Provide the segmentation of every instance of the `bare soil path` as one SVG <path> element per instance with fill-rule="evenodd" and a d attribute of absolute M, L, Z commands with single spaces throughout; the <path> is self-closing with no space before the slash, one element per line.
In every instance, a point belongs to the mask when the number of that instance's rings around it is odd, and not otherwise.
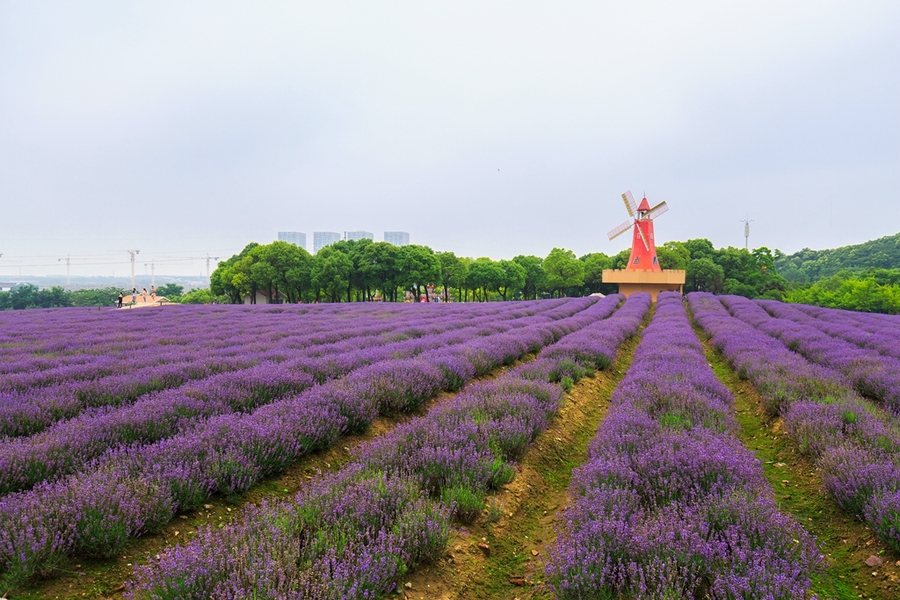
<path fill-rule="evenodd" d="M 554 598 L 544 584 L 544 558 L 547 546 L 555 540 L 557 522 L 568 501 L 566 493 L 573 469 L 583 463 L 588 446 L 606 415 L 612 393 L 627 371 L 639 340 L 638 335 L 626 341 L 619 350 L 616 360 L 610 368 L 578 382 L 567 395 L 563 405 L 547 430 L 539 435 L 518 466 L 516 478 L 488 500 L 488 506 L 473 526 L 456 528 L 442 560 L 408 575 L 397 595 L 406 599 L 475 600 Z"/>

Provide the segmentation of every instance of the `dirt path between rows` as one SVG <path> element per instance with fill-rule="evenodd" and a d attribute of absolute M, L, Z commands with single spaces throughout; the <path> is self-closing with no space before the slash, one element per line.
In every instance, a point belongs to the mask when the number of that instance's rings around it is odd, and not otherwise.
<path fill-rule="evenodd" d="M 607 413 L 612 392 L 624 376 L 639 341 L 639 334 L 626 341 L 619 350 L 617 359 L 610 368 L 578 382 L 567 395 L 561 408 L 547 430 L 539 435 L 518 466 L 516 478 L 488 500 L 488 506 L 474 525 L 455 528 L 446 552 L 438 562 L 408 575 L 399 591 L 405 599 L 474 600 L 553 598 L 552 594 L 544 584 L 544 558 L 548 545 L 555 540 L 557 522 L 567 503 L 567 490 L 573 469 L 584 461 L 587 447 Z"/>
<path fill-rule="evenodd" d="M 800 454 L 792 440 L 783 432 L 781 418 L 770 418 L 764 411 L 761 397 L 749 381 L 740 379 L 723 355 L 711 345 L 702 330 L 695 326 L 695 330 L 704 346 L 706 357 L 720 381 L 734 394 L 736 415 L 740 428 L 737 436 L 743 444 L 756 454 L 774 491 L 776 500 L 781 510 L 794 516 L 811 533 L 817 537 L 826 558 L 826 567 L 823 573 L 813 578 L 813 591 L 821 599 L 872 599 L 897 600 L 900 596 L 900 556 L 881 542 L 865 524 L 844 513 L 823 489 L 819 471 L 809 458 Z"/>

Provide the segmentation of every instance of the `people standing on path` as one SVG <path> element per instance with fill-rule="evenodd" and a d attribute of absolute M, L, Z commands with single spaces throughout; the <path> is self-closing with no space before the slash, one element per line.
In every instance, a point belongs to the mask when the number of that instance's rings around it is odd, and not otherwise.
<path fill-rule="evenodd" d="M 156 296 L 156 291 L 155 286 L 151 285 L 150 292 L 150 297 L 152 302 L 155 302 Z"/>
<path fill-rule="evenodd" d="M 144 287 L 141 294 L 142 296 L 142 301 L 145 305 L 147 302 L 148 293 L 146 287 Z"/>
<path fill-rule="evenodd" d="M 136 288 L 134 287 L 133 286 L 131 295 L 132 297 L 132 305 L 134 305 L 136 304 L 137 292 Z"/>
<path fill-rule="evenodd" d="M 120 291 L 118 295 L 117 304 L 117 308 L 121 309 L 123 306 L 123 302 L 124 296 L 122 292 Z"/>

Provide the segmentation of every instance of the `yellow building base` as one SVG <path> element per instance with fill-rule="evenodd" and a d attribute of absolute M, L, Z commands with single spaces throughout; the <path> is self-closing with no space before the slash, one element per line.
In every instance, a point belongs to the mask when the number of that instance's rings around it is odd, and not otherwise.
<path fill-rule="evenodd" d="M 657 301 L 658 292 L 669 291 L 683 292 L 683 285 L 685 281 L 685 270 L 646 271 L 632 270 L 610 270 L 603 270 L 602 279 L 603 283 L 614 283 L 619 285 L 619 292 L 627 297 L 638 292 L 650 292 L 653 302 Z"/>

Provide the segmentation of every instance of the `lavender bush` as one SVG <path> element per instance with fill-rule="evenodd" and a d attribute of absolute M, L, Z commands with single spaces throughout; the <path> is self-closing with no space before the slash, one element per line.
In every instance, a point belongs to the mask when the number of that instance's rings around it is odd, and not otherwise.
<path fill-rule="evenodd" d="M 824 487 L 848 514 L 864 519 L 888 545 L 900 551 L 900 538 L 893 524 L 899 517 L 895 494 L 900 487 L 900 426 L 895 416 L 887 414 L 857 394 L 844 374 L 810 362 L 776 339 L 773 318 L 755 303 L 731 298 L 719 299 L 708 294 L 690 294 L 688 299 L 696 320 L 711 337 L 711 341 L 739 371 L 753 383 L 772 412 L 783 416 L 785 429 L 802 452 L 808 453 L 822 470 Z M 733 317 L 722 305 L 729 304 Z M 784 339 L 796 340 L 792 333 Z"/>
<path fill-rule="evenodd" d="M 515 473 L 512 462 L 521 457 L 531 440 L 544 429 L 563 396 L 558 386 L 509 374 L 474 385 L 359 450 L 356 460 L 339 474 L 322 479 L 300 493 L 293 503 L 251 509 L 239 525 L 218 530 L 205 530 L 198 539 L 139 571 L 130 596 L 137 598 L 242 598 L 251 593 L 264 598 L 375 598 L 391 590 L 406 569 L 439 556 L 446 543 L 451 513 L 466 521 L 482 509 L 484 494 L 511 480 Z M 637 329 L 650 298 L 637 297 L 607 319 L 619 334 L 618 344 Z M 609 311 L 598 309 L 588 323 L 607 316 Z M 502 351 L 491 360 L 505 361 Z M 607 300 L 614 308 L 621 298 Z M 619 320 L 627 322 L 629 327 L 618 327 Z"/>
<path fill-rule="evenodd" d="M 714 376 L 691 329 L 679 294 L 661 294 L 653 322 L 646 328 L 628 373 L 613 395 L 611 411 L 590 447 L 588 461 L 574 473 L 570 493 L 575 498 L 565 514 L 558 539 L 550 555 L 547 574 L 559 598 L 661 598 L 684 597 L 740 598 L 806 598 L 812 573 L 821 561 L 813 538 L 796 522 L 779 512 L 757 460 L 735 439 L 730 393 Z"/>
<path fill-rule="evenodd" d="M 83 470 L 48 484 L 39 482 L 32 491 L 10 494 L 0 506 L 0 521 L 11 530 L 0 541 L 0 572 L 7 587 L 56 563 L 59 557 L 74 553 L 98 554 L 105 545 L 112 551 L 121 539 L 142 533 L 163 514 L 195 507 L 212 493 L 239 494 L 262 477 L 278 471 L 303 454 L 331 444 L 349 428 L 363 429 L 379 410 L 409 409 L 446 385 L 459 385 L 448 373 L 451 366 L 455 377 L 471 377 L 476 365 L 461 366 L 476 347 L 480 363 L 497 366 L 611 314 L 622 298 L 612 297 L 601 302 L 585 299 L 518 306 L 472 307 L 478 318 L 460 323 L 457 309 L 440 319 L 432 313 L 434 325 L 395 330 L 384 344 L 361 348 L 352 368 L 372 368 L 377 377 L 342 378 L 315 386 L 292 398 L 278 377 L 241 380 L 242 370 L 215 376 L 216 385 L 202 381 L 159 394 L 183 396 L 189 415 L 182 410 L 174 432 L 160 433 L 157 442 L 109 443 L 110 449 L 85 464 Z M 310 368 L 333 362 L 346 354 L 312 351 L 297 359 L 290 358 L 289 335 L 282 335 L 279 348 L 267 350 L 258 368 L 282 369 L 288 381 L 298 377 L 305 387 L 320 374 Z M 534 422 L 507 422 L 497 435 L 486 439 L 512 456 L 524 447 L 523 432 L 534 431 Z M 480 465 L 479 489 L 508 480 L 512 471 L 505 459 L 495 456 Z M 154 500 L 137 495 L 133 509 L 117 491 L 122 480 L 159 492 Z M 63 505 L 76 512 L 84 526 L 72 527 L 54 518 Z M 141 400 L 130 407 L 91 416 L 106 418 L 109 423 L 119 423 L 119 411 L 147 405 Z M 103 524 L 104 513 L 109 516 L 109 539 L 104 542 L 96 529 Z M 225 406 L 221 412 L 206 412 L 199 421 L 195 416 L 211 405 Z M 321 331 L 321 342 L 340 344 L 328 331 Z M 496 348 L 485 347 L 482 340 L 489 335 Z M 379 361 L 395 365 L 396 372 L 377 365 Z M 73 488 L 89 490 L 85 496 L 72 495 Z M 246 394 L 254 393 L 260 399 L 247 404 Z M 455 492 L 461 508 L 465 494 Z M 79 488 L 83 481 L 97 487 Z M 433 493 L 443 496 L 446 485 Z M 144 422 L 160 427 L 151 417 Z M 33 443 L 29 437 L 15 443 Z"/>

